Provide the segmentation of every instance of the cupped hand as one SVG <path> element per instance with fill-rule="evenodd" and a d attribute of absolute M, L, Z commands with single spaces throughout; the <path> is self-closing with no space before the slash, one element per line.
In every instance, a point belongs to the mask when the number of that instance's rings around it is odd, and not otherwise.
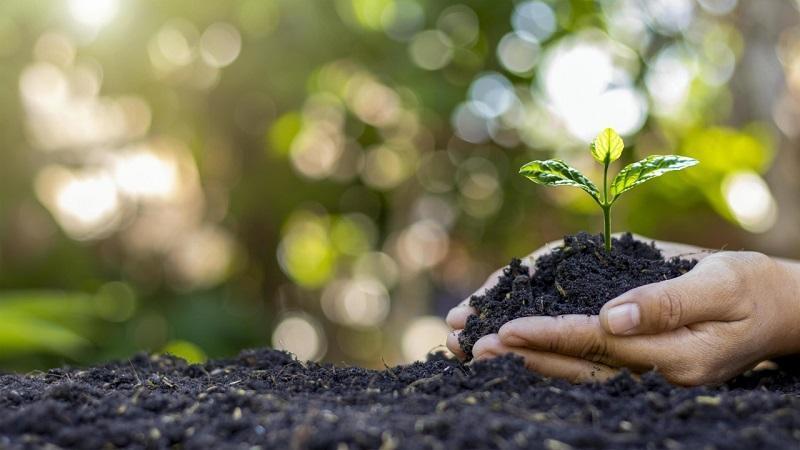
<path fill-rule="evenodd" d="M 604 305 L 599 316 L 569 315 L 554 317 L 525 317 L 508 322 L 495 334 L 482 337 L 472 349 L 476 360 L 513 352 L 523 357 L 528 368 L 544 375 L 563 378 L 576 382 L 602 379 L 615 375 L 622 366 L 638 373 L 655 369 L 672 382 L 684 385 L 712 384 L 722 382 L 750 368 L 768 358 L 800 352 L 800 264 L 773 259 L 755 252 L 723 252 L 711 253 L 680 244 L 656 242 L 667 257 L 684 254 L 701 260 L 693 270 L 677 278 L 633 289 Z M 452 312 L 447 321 L 453 326 L 461 324 L 459 312 Z"/>
<path fill-rule="evenodd" d="M 467 320 L 470 315 L 476 314 L 475 309 L 469 305 L 470 298 L 475 295 L 483 295 L 487 289 L 495 285 L 498 279 L 502 275 L 503 267 L 490 275 L 480 288 L 449 311 L 446 317 L 446 322 L 451 329 L 451 331 L 448 335 L 446 344 L 449 350 L 460 359 L 464 359 L 466 357 L 458 341 L 458 336 L 465 326 Z M 559 240 L 550 242 L 541 247 L 523 259 L 523 263 L 532 271 L 535 260 L 540 256 L 549 252 L 554 248 L 563 244 L 563 241 Z"/>

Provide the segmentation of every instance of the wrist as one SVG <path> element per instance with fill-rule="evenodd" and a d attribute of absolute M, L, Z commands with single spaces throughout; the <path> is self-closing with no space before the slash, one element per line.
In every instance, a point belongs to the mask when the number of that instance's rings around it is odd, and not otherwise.
<path fill-rule="evenodd" d="M 787 319 L 785 347 L 782 355 L 793 354 L 800 354 L 800 262 L 779 259 L 777 266 L 784 272 L 786 281 L 785 302 L 783 302 L 784 310 L 779 312 Z"/>

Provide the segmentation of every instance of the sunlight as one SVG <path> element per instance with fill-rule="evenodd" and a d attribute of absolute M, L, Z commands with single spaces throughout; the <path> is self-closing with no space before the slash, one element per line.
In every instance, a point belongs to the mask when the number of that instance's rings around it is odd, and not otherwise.
<path fill-rule="evenodd" d="M 401 346 L 403 356 L 407 362 L 422 360 L 426 358 L 428 352 L 441 350 L 448 351 L 443 346 L 445 342 L 445 336 L 449 333 L 449 328 L 441 318 L 434 316 L 423 316 L 413 320 L 403 333 Z"/>
<path fill-rule="evenodd" d="M 568 131 L 581 140 L 589 140 L 601 130 L 609 126 L 614 128 L 624 135 L 635 133 L 643 126 L 647 111 L 647 103 L 641 92 L 634 88 L 630 74 L 615 60 L 616 54 L 607 42 L 582 38 L 576 38 L 560 45 L 550 52 L 543 63 L 542 87 L 547 98 L 549 107 L 560 117 Z"/>
<path fill-rule="evenodd" d="M 114 166 L 114 179 L 122 192 L 136 198 L 168 199 L 177 191 L 178 175 L 178 168 L 175 160 L 144 150 L 140 150 L 126 153 L 118 159 Z"/>
<path fill-rule="evenodd" d="M 275 328 L 272 337 L 272 344 L 274 348 L 294 353 L 299 360 L 318 360 L 324 355 L 326 344 L 318 324 L 309 316 L 296 314 L 292 314 L 283 319 Z"/>
<path fill-rule="evenodd" d="M 70 12 L 75 20 L 85 25 L 95 28 L 99 28 L 107 24 L 116 16 L 119 6 L 119 0 L 69 0 L 68 4 Z"/>
<path fill-rule="evenodd" d="M 725 199 L 733 215 L 743 228 L 754 233 L 760 233 L 769 230 L 775 223 L 777 219 L 777 206 L 768 186 L 758 174 L 750 172 L 739 172 L 732 174 L 725 178 L 722 188 Z"/>
<path fill-rule="evenodd" d="M 115 227 L 120 215 L 120 203 L 116 187 L 111 177 L 103 171 L 75 173 L 61 166 L 51 166 L 42 170 L 36 180 L 36 192 L 40 199 L 48 208 L 65 231 L 73 238 L 83 240 L 103 237 Z"/>

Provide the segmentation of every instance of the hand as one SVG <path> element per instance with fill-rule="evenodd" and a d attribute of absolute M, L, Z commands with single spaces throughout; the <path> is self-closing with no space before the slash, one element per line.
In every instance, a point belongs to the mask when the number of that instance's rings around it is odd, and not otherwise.
<path fill-rule="evenodd" d="M 462 360 L 466 357 L 458 341 L 458 336 L 465 326 L 468 317 L 477 313 L 469 304 L 470 298 L 475 295 L 482 295 L 489 288 L 496 284 L 498 279 L 502 273 L 503 267 L 491 274 L 480 288 L 449 311 L 446 317 L 446 322 L 452 330 L 447 337 L 447 347 L 453 354 Z M 654 242 L 666 258 L 681 256 L 701 259 L 708 251 L 695 246 L 658 241 L 635 235 L 636 239 L 647 242 Z M 563 240 L 556 240 L 547 243 L 523 259 L 523 263 L 533 272 L 535 260 L 540 256 L 550 252 L 555 248 L 563 245 Z"/>
<path fill-rule="evenodd" d="M 678 278 L 633 289 L 604 305 L 599 316 L 571 315 L 556 317 L 527 317 L 514 320 L 504 325 L 496 335 L 485 336 L 477 342 L 473 350 L 476 360 L 511 352 L 521 355 L 529 368 L 545 375 L 580 381 L 603 379 L 614 375 L 623 366 L 640 373 L 655 368 L 670 381 L 684 385 L 696 385 L 722 382 L 754 366 L 764 359 L 800 352 L 800 265 L 770 258 L 762 254 L 750 252 L 720 252 L 711 254 L 698 253 L 690 255 L 701 260 L 693 270 Z M 680 245 L 657 243 L 670 256 L 691 249 Z"/>
<path fill-rule="evenodd" d="M 474 295 L 481 295 L 489 288 L 495 284 L 502 273 L 503 267 L 490 275 L 481 287 L 467 298 L 451 309 L 446 316 L 446 322 L 452 330 L 448 335 L 446 344 L 448 348 L 454 355 L 463 360 L 466 356 L 463 351 L 458 341 L 458 336 L 465 326 L 468 317 L 476 313 L 475 309 L 469 305 L 470 298 Z M 559 240 L 550 242 L 541 247 L 523 259 L 523 263 L 532 271 L 535 260 L 540 256 L 549 252 L 554 248 L 563 244 L 563 241 Z"/>

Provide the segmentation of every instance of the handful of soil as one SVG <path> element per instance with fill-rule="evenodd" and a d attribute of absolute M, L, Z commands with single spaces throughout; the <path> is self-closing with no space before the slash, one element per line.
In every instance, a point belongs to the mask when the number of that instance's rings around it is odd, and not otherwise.
<path fill-rule="evenodd" d="M 583 233 L 564 237 L 564 245 L 536 259 L 534 273 L 518 259 L 513 259 L 509 266 L 505 268 L 496 285 L 486 291 L 484 295 L 473 295 L 469 303 L 479 314 L 468 317 L 465 328 L 459 335 L 459 343 L 470 360 L 475 342 L 483 336 L 497 332 L 504 323 L 519 317 L 572 314 L 596 315 L 605 303 L 627 291 L 640 286 L 677 277 L 691 270 L 698 261 L 678 258 L 665 259 L 653 243 L 647 243 L 637 240 L 629 233 L 612 239 L 612 252 L 605 251 L 602 235 Z"/>

